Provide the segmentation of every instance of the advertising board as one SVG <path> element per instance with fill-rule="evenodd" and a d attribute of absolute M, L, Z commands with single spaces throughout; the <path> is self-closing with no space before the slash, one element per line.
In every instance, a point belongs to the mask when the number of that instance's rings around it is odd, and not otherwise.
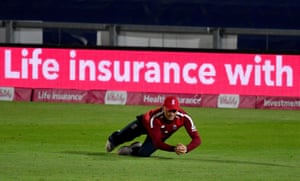
<path fill-rule="evenodd" d="M 199 94 L 221 94 L 258 95 L 300 97 L 300 62 L 300 55 L 223 52 L 170 51 L 164 50 L 157 50 L 91 49 L 59 48 L 15 47 L 0 47 L 0 87 L 48 88 L 63 89 L 90 90 L 109 90 L 135 92 L 172 93 Z"/>

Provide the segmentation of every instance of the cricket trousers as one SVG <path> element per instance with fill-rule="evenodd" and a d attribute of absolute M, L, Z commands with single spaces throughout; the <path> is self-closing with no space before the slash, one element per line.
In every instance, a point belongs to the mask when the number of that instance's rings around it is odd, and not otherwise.
<path fill-rule="evenodd" d="M 142 122 L 142 115 L 138 116 L 137 115 L 137 119 L 130 123 L 122 129 L 118 131 L 113 132 L 109 137 L 109 139 L 113 144 L 115 147 L 124 143 L 127 142 L 131 141 L 138 137 L 142 135 L 147 135 L 141 147 L 139 147 L 133 148 L 131 155 L 136 156 L 147 157 L 151 156 L 152 153 L 156 151 L 156 149 L 153 144 L 152 141 L 151 137 L 148 135 L 147 131 Z"/>

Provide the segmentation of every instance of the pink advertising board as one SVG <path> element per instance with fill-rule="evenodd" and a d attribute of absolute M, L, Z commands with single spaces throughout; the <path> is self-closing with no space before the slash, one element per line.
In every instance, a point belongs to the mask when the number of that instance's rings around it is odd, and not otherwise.
<path fill-rule="evenodd" d="M 126 50 L 104 49 L 82 49 L 60 48 L 15 47 L 0 47 L 0 87 L 48 88 L 63 89 L 92 90 L 110 90 L 134 92 L 171 93 L 200 94 L 225 94 L 258 95 L 300 97 L 300 55 L 272 54 L 222 52 L 205 52 L 149 50 Z"/>

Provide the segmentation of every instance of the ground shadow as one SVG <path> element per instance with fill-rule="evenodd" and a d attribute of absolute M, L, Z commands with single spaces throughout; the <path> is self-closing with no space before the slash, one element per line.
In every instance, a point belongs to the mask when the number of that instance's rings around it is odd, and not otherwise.
<path fill-rule="evenodd" d="M 272 163 L 262 162 L 247 161 L 233 160 L 228 160 L 214 159 L 196 158 L 184 158 L 187 160 L 191 160 L 205 162 L 211 162 L 225 164 L 235 164 L 254 165 L 266 166 L 279 167 L 284 167 L 295 168 L 299 168 L 299 166 L 289 165 Z M 60 153 L 69 154 L 73 154 L 91 156 L 105 156 L 113 154 L 111 153 L 101 152 L 97 152 L 79 151 L 64 151 Z M 176 158 L 169 157 L 157 156 L 153 156 L 149 158 L 169 160 L 175 159 Z M 145 158 L 146 157 L 141 157 L 141 158 Z M 147 157 L 148 159 L 149 157 Z"/>
<path fill-rule="evenodd" d="M 297 168 L 297 166 L 288 165 L 282 164 L 271 163 L 261 162 L 245 161 L 233 160 L 225 160 L 209 159 L 204 159 L 200 158 L 198 159 L 194 159 L 197 160 L 205 162 L 212 162 L 226 164 L 243 164 L 252 165 L 269 166 L 278 167 L 282 167 Z"/>
<path fill-rule="evenodd" d="M 103 156 L 109 154 L 105 152 L 95 152 L 81 151 L 64 151 L 60 153 L 71 154 L 79 155 L 94 156 Z"/>
<path fill-rule="evenodd" d="M 96 152 L 80 151 L 64 151 L 60 153 L 71 154 L 79 155 L 94 156 L 105 156 L 114 154 L 115 153 L 100 152 Z M 151 158 L 164 159 L 168 160 L 175 159 L 170 157 L 156 156 L 152 156 Z M 139 158 L 148 158 L 150 157 L 136 157 Z"/>

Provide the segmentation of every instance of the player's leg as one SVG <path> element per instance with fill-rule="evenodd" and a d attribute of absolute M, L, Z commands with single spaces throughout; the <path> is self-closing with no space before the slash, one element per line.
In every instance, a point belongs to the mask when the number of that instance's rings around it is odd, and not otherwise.
<path fill-rule="evenodd" d="M 146 130 L 143 125 L 141 121 L 137 120 L 135 120 L 122 129 L 123 130 L 113 132 L 109 137 L 106 146 L 106 150 L 107 152 L 111 152 L 115 147 L 126 142 L 130 141 L 139 136 L 146 133 Z"/>
<path fill-rule="evenodd" d="M 157 149 L 154 146 L 152 142 L 152 138 L 151 140 L 150 136 L 147 136 L 144 142 L 140 148 L 137 148 L 133 149 L 132 155 L 136 156 L 147 157 L 151 156 Z"/>
<path fill-rule="evenodd" d="M 123 146 L 118 150 L 118 154 L 121 155 L 132 155 L 133 150 L 137 150 L 141 148 L 140 147 L 143 145 L 139 142 L 135 142 L 130 145 L 128 146 Z"/>
<path fill-rule="evenodd" d="M 130 155 L 134 156 L 147 157 L 151 156 L 152 153 L 156 151 L 156 149 L 152 143 L 150 136 L 147 136 L 143 144 L 136 142 L 134 143 L 129 146 L 124 146 L 119 149 L 118 154 L 121 155 Z"/>

